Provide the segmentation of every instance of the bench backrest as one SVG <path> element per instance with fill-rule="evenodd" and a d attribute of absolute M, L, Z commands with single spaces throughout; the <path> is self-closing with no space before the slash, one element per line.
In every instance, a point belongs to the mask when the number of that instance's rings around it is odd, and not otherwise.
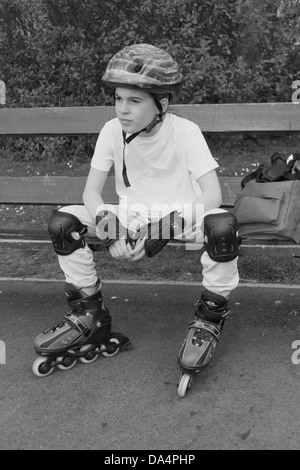
<path fill-rule="evenodd" d="M 283 103 L 253 104 L 247 104 L 185 105 L 172 105 L 169 110 L 198 124 L 204 134 L 265 133 L 300 133 L 300 107 L 293 103 Z M 97 106 L 93 107 L 55 108 L 0 108 L 0 136 L 50 136 L 73 135 L 97 135 L 105 123 L 116 115 L 114 107 Z M 0 177 L 0 204 L 82 204 L 82 193 L 86 177 L 63 177 L 59 176 L 47 177 Z M 220 181 L 223 195 L 223 207 L 231 207 L 237 193 L 240 189 L 240 177 L 221 177 Z M 104 190 L 104 199 L 108 204 L 117 202 L 113 177 L 109 177 Z"/>
<path fill-rule="evenodd" d="M 211 134 L 222 133 L 283 133 L 300 132 L 300 107 L 293 103 L 261 103 L 257 104 L 247 103 L 245 104 L 232 104 L 176 105 L 170 106 L 170 110 L 181 116 L 191 120 L 198 124 L 203 133 Z M 15 136 L 34 136 L 85 135 L 98 134 L 100 130 L 107 121 L 115 116 L 114 107 L 97 106 L 93 107 L 52 108 L 0 108 L 0 135 Z"/>

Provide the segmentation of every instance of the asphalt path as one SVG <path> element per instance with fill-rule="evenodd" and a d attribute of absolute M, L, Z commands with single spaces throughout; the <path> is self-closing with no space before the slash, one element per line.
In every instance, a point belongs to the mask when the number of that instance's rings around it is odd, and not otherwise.
<path fill-rule="evenodd" d="M 224 327 L 223 334 L 211 365 L 197 376 L 191 388 L 183 399 L 177 395 L 177 384 L 180 377 L 176 357 L 200 294 L 200 287 L 194 285 L 158 284 L 106 283 L 102 291 L 113 316 L 113 329 L 130 337 L 133 347 L 111 358 L 100 357 L 92 364 L 79 363 L 69 371 L 55 370 L 49 377 L 39 378 L 33 375 L 31 368 L 36 357 L 32 339 L 54 320 L 61 317 L 66 311 L 63 283 L 30 281 L 4 280 L 0 282 L 0 354 L 0 450 L 93 450 L 97 449 L 106 451 L 151 450 L 189 451 L 198 450 L 295 450 L 300 448 L 300 312 L 299 291 L 298 287 L 240 286 L 231 294 L 232 312 Z"/>

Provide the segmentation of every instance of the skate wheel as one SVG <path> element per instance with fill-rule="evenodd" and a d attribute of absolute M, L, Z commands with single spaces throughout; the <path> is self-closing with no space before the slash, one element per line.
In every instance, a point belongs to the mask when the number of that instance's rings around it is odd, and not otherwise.
<path fill-rule="evenodd" d="M 96 348 L 96 349 L 89 352 L 88 352 L 86 356 L 82 357 L 79 358 L 80 361 L 85 364 L 92 363 L 97 360 L 98 355 L 97 351 L 99 351 L 99 348 Z M 81 353 L 90 348 L 91 345 L 85 345 L 81 347 L 79 351 Z"/>
<path fill-rule="evenodd" d="M 32 370 L 35 376 L 36 375 L 38 377 L 45 377 L 51 374 L 54 368 L 47 364 L 47 359 L 46 359 L 42 357 L 38 357 L 34 362 L 32 366 Z"/>
<path fill-rule="evenodd" d="M 57 361 L 62 362 L 59 364 L 57 364 L 57 367 L 61 370 L 68 370 L 72 368 L 76 365 L 77 361 L 78 360 L 74 358 L 69 356 L 60 356 L 62 357 L 57 357 Z M 72 350 L 71 350 L 67 352 L 74 353 L 76 352 Z"/>
<path fill-rule="evenodd" d="M 191 385 L 192 377 L 190 374 L 184 373 L 181 378 L 178 387 L 178 393 L 179 397 L 184 397 L 187 391 L 190 387 Z"/>
<path fill-rule="evenodd" d="M 110 337 L 109 342 L 113 345 L 106 350 L 102 352 L 102 355 L 106 357 L 111 357 L 115 355 L 119 352 L 120 348 L 115 346 L 120 344 L 119 340 L 116 338 L 111 338 Z M 107 346 L 103 345 L 101 345 L 100 348 L 100 350 L 106 349 Z"/>

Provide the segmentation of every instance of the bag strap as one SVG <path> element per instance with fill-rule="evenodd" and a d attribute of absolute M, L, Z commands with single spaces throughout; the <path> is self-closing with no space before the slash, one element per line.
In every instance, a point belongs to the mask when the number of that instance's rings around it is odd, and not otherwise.
<path fill-rule="evenodd" d="M 258 175 L 260 174 L 264 167 L 264 164 L 260 164 L 258 168 L 249 174 L 244 177 L 241 181 L 241 187 L 244 188 L 248 182 L 252 180 L 256 180 Z"/>
<path fill-rule="evenodd" d="M 280 156 L 278 151 L 271 156 L 271 165 L 268 167 L 266 167 L 262 164 L 254 171 L 249 174 L 242 179 L 241 183 L 242 189 L 249 181 L 254 179 L 258 182 L 271 182 L 276 181 L 299 180 L 300 178 L 300 173 L 292 173 L 291 171 L 294 164 L 294 161 L 300 159 L 300 153 L 293 153 L 293 159 L 287 163 L 285 159 Z"/>
<path fill-rule="evenodd" d="M 268 167 L 263 169 L 261 173 L 257 177 L 257 182 L 267 182 L 278 181 L 284 179 L 294 179 L 294 175 L 290 174 L 293 178 L 289 178 L 288 174 L 291 170 L 292 166 L 292 162 L 287 164 L 286 160 L 281 157 L 278 153 L 271 156 L 271 165 Z"/>

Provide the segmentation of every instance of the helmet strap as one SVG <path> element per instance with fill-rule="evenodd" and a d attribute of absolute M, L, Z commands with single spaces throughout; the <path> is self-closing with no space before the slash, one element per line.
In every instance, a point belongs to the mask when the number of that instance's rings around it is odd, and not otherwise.
<path fill-rule="evenodd" d="M 123 129 L 122 131 L 123 141 L 123 166 L 122 173 L 123 181 L 126 187 L 130 187 L 131 185 L 128 178 L 127 174 L 127 170 L 125 160 L 125 154 L 126 144 L 129 144 L 133 139 L 139 135 L 141 131 L 139 131 L 130 135 L 127 139 L 126 136 L 126 134 Z"/>
<path fill-rule="evenodd" d="M 159 111 L 159 114 L 155 116 L 150 124 L 144 128 L 139 131 L 132 134 L 131 134 L 127 139 L 126 134 L 122 129 L 123 145 L 123 166 L 122 173 L 123 181 L 126 187 L 130 187 L 131 185 L 129 181 L 127 173 L 127 169 L 125 159 L 125 154 L 126 144 L 128 144 L 136 137 L 142 132 L 144 132 L 148 133 L 158 124 L 163 121 L 163 120 L 165 113 L 161 104 L 157 97 L 153 95 L 153 98 L 157 107 Z"/>

